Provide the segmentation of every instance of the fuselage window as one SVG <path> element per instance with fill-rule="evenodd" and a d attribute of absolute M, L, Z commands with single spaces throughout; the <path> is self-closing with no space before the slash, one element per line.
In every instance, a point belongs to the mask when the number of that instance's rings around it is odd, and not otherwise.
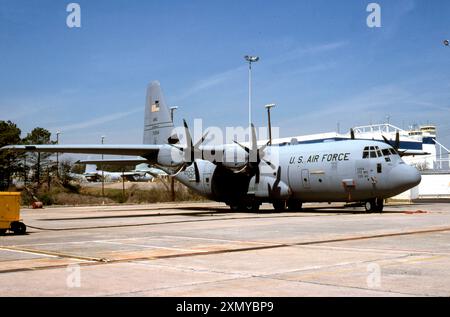
<path fill-rule="evenodd" d="M 377 158 L 377 155 L 375 150 L 371 150 L 370 153 L 370 158 Z"/>
<path fill-rule="evenodd" d="M 391 153 L 389 149 L 382 149 L 382 152 L 384 156 L 388 156 L 392 154 Z"/>

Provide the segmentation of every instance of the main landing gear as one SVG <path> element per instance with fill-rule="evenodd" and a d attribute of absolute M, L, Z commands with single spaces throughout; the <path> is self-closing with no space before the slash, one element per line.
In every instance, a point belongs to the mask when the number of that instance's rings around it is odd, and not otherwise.
<path fill-rule="evenodd" d="M 276 212 L 282 212 L 286 210 L 286 207 L 290 211 L 302 211 L 302 202 L 298 200 L 276 200 L 272 202 L 273 207 Z M 231 211 L 250 212 L 255 212 L 259 211 L 261 203 L 260 201 L 246 201 L 248 202 L 230 203 L 229 204 Z"/>
<path fill-rule="evenodd" d="M 284 211 L 286 208 L 287 207 L 289 211 L 301 211 L 302 209 L 302 202 L 298 200 L 292 200 L 294 199 L 290 200 L 286 200 L 288 201 L 282 200 L 278 200 L 273 202 L 273 206 L 275 210 L 275 211 L 280 212 Z"/>
<path fill-rule="evenodd" d="M 382 198 L 377 198 L 365 202 L 364 205 L 366 211 L 369 212 L 383 212 L 384 202 Z"/>
<path fill-rule="evenodd" d="M 231 210 L 234 211 L 255 212 L 259 211 L 260 205 L 260 203 L 258 202 L 247 202 L 245 203 L 233 203 L 229 205 Z"/>

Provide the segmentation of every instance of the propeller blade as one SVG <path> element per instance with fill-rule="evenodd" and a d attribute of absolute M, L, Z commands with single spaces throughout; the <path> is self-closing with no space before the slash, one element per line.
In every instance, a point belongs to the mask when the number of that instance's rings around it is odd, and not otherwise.
<path fill-rule="evenodd" d="M 256 130 L 254 125 L 252 122 L 251 127 L 251 151 L 249 157 L 249 162 L 258 163 L 259 163 L 259 152 L 257 147 Z"/>
<path fill-rule="evenodd" d="M 186 146 L 187 146 L 184 152 L 185 152 L 185 160 L 188 162 L 192 162 L 193 160 L 194 155 L 194 150 L 192 138 L 187 124 L 185 120 L 186 119 L 183 119 L 183 123 L 185 131 L 186 141 Z"/>
<path fill-rule="evenodd" d="M 270 184 L 266 184 L 268 185 L 268 193 L 270 197 L 274 198 L 278 198 L 280 195 L 280 189 L 279 185 L 281 177 L 281 168 L 279 165 L 277 172 L 277 176 L 276 180 L 273 185 L 273 187 L 270 186 Z"/>
<path fill-rule="evenodd" d="M 247 147 L 241 144 L 235 140 L 233 142 L 238 145 L 242 148 L 248 153 L 250 152 L 250 149 Z"/>
<path fill-rule="evenodd" d="M 189 129 L 186 121 L 185 120 L 184 118 L 183 121 L 183 122 L 185 130 L 186 136 L 186 142 L 188 147 L 190 145 L 192 148 L 193 146 L 192 141 L 192 137 L 191 137 Z"/>
<path fill-rule="evenodd" d="M 394 144 L 392 144 L 390 140 L 388 140 L 383 134 L 382 137 L 384 141 L 384 142 L 391 146 L 397 154 L 401 157 L 403 157 L 405 154 L 406 150 L 402 151 L 399 150 L 399 146 L 400 142 L 399 139 L 399 135 L 398 130 L 396 134 L 396 139 Z"/>
<path fill-rule="evenodd" d="M 187 124 L 185 120 L 183 118 L 183 123 L 185 131 L 187 148 L 183 150 L 190 154 L 190 157 L 185 159 L 188 162 L 193 162 L 195 159 L 195 152 L 199 151 L 199 149 L 200 145 L 204 142 L 207 137 L 209 133 L 209 131 L 208 131 L 202 136 L 200 140 L 195 143 L 195 145 L 193 144 L 193 140 L 191 135 Z M 203 157 L 203 156 L 204 155 L 200 156 Z"/>
<path fill-rule="evenodd" d="M 204 142 L 208 135 L 209 131 L 208 130 L 194 146 L 194 149 L 198 149 L 200 145 Z"/>
<path fill-rule="evenodd" d="M 263 161 L 273 169 L 277 168 L 276 167 L 274 164 L 267 160 L 263 159 L 261 160 Z"/>
<path fill-rule="evenodd" d="M 199 183 L 200 181 L 200 174 L 198 166 L 196 161 L 194 161 L 195 178 L 196 183 Z"/>
<path fill-rule="evenodd" d="M 277 188 L 279 184 L 281 179 L 281 166 L 279 166 L 277 171 L 276 180 L 274 183 L 274 189 L 276 186 Z"/>
<path fill-rule="evenodd" d="M 350 136 L 352 140 L 355 140 L 355 133 L 352 127 L 350 130 Z"/>
<path fill-rule="evenodd" d="M 263 153 L 264 155 L 264 151 L 266 148 L 270 143 L 270 141 L 267 142 L 267 143 L 262 146 L 258 149 L 259 153 Z"/>
<path fill-rule="evenodd" d="M 398 151 L 400 147 L 400 137 L 398 129 L 396 132 L 395 145 L 395 150 L 397 150 Z"/>
<path fill-rule="evenodd" d="M 236 174 L 237 174 L 245 172 L 246 168 L 247 170 L 247 166 L 246 164 L 243 168 L 237 171 L 232 172 Z"/>
<path fill-rule="evenodd" d="M 183 148 L 180 146 L 173 144 L 168 144 L 171 146 L 181 151 L 182 152 L 184 152 L 184 148 Z"/>
<path fill-rule="evenodd" d="M 382 136 L 382 137 L 385 143 L 387 143 L 387 144 L 392 146 L 393 147 L 390 141 L 383 135 Z"/>

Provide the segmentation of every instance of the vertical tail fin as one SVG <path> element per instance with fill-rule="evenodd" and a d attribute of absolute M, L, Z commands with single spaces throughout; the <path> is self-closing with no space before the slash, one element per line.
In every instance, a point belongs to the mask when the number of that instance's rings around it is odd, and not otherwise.
<path fill-rule="evenodd" d="M 166 104 L 161 89 L 159 81 L 154 81 L 148 85 L 147 91 L 145 109 L 144 131 L 143 140 L 143 144 L 161 144 L 172 143 L 171 135 L 174 127 L 171 117 L 170 110 Z"/>

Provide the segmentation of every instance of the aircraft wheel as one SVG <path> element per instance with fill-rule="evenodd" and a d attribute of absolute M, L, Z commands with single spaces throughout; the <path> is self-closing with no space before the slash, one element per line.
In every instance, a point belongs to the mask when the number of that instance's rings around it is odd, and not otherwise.
<path fill-rule="evenodd" d="M 12 223 L 11 224 L 11 231 L 15 232 L 13 233 L 16 234 L 21 235 L 26 233 L 26 225 L 24 223 L 20 222 L 14 222 Z"/>
<path fill-rule="evenodd" d="M 283 200 L 278 200 L 280 201 L 275 201 L 273 202 L 273 206 L 275 210 L 275 211 L 280 212 L 284 211 L 286 207 L 286 202 Z"/>
<path fill-rule="evenodd" d="M 370 213 L 376 211 L 376 204 L 375 200 L 368 200 L 370 201 L 366 201 L 364 205 L 366 212 Z"/>
<path fill-rule="evenodd" d="M 245 210 L 249 211 L 250 212 L 255 212 L 259 211 L 260 205 L 260 204 L 256 202 L 251 202 L 253 203 L 249 203 L 245 205 Z"/>
<path fill-rule="evenodd" d="M 289 200 L 288 199 L 287 206 L 290 211 L 301 211 L 302 209 L 302 202 L 297 200 Z"/>
<path fill-rule="evenodd" d="M 384 204 L 384 200 L 381 198 L 377 198 L 375 201 L 375 209 L 374 211 L 378 212 L 382 212 L 383 210 Z"/>
<path fill-rule="evenodd" d="M 232 211 L 236 212 L 240 210 L 240 206 L 237 204 L 231 204 L 229 205 L 231 210 Z"/>

